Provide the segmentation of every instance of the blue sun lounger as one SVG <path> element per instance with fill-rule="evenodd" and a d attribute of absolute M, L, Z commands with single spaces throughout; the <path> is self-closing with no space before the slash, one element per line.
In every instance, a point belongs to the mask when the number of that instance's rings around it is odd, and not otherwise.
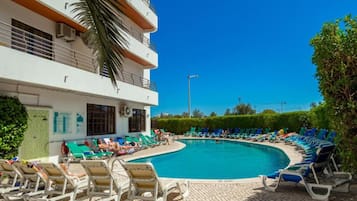
<path fill-rule="evenodd" d="M 305 186 L 306 190 L 310 196 L 314 199 L 321 200 L 327 200 L 329 196 L 332 189 L 337 190 L 341 192 L 348 192 L 349 190 L 350 181 L 352 180 L 352 176 L 350 173 L 340 172 L 332 172 L 329 166 L 330 159 L 332 155 L 335 148 L 334 144 L 329 146 L 321 147 L 316 152 L 316 156 L 312 160 L 313 162 L 306 161 L 302 163 L 296 164 L 285 169 L 266 176 L 261 176 L 263 185 L 266 190 L 272 191 L 276 191 L 279 185 L 283 181 L 290 182 L 299 183 Z M 276 180 L 276 185 L 269 186 L 266 182 L 268 178 Z M 329 170 L 328 176 L 324 172 L 325 169 Z M 313 181 L 309 181 L 312 176 Z"/>

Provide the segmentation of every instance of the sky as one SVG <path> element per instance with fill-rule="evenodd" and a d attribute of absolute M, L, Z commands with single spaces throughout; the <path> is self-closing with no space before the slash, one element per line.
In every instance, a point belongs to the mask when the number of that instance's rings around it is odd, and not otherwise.
<path fill-rule="evenodd" d="M 191 113 L 195 108 L 209 116 L 212 111 L 222 116 L 227 109 L 231 109 L 239 103 L 250 104 L 257 112 L 261 112 L 265 109 L 272 109 L 278 112 L 308 110 L 312 102 L 317 103 L 323 101 L 315 75 L 316 69 L 311 60 L 313 49 L 309 44 L 310 40 L 319 33 L 324 22 L 332 22 L 349 14 L 357 17 L 357 1 L 351 0 L 301 0 L 297 1 L 275 0 L 224 0 L 218 1 L 196 0 L 182 0 L 178 1 L 162 0 L 151 0 L 158 16 L 159 27 L 157 31 L 151 34 L 151 41 L 156 46 L 159 57 L 159 64 L 157 69 L 151 70 L 151 81 L 156 83 L 159 95 L 159 105 L 151 108 L 152 117 L 162 113 L 175 114 L 181 114 L 188 111 L 188 75 L 196 75 L 200 77 L 190 79 L 191 99 Z"/>

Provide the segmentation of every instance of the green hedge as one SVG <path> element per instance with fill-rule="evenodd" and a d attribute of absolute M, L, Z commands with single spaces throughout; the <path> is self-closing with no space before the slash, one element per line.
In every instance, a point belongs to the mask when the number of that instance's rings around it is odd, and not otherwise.
<path fill-rule="evenodd" d="M 323 103 L 318 106 L 311 109 L 310 115 L 311 117 L 311 121 L 312 127 L 316 127 L 330 129 L 332 128 L 332 124 L 329 112 L 328 113 L 328 108 L 326 104 L 327 103 Z"/>
<path fill-rule="evenodd" d="M 0 96 L 0 158 L 6 159 L 10 159 L 18 155 L 18 150 L 24 138 L 24 133 L 27 128 L 27 119 L 28 117 L 26 109 L 20 102 L 16 97 Z"/>
<path fill-rule="evenodd" d="M 283 128 L 287 128 L 291 131 L 299 131 L 300 127 L 310 127 L 312 126 L 320 128 L 327 128 L 322 126 L 318 125 L 319 122 L 317 122 L 313 125 L 311 121 L 311 112 L 305 111 L 301 111 L 297 112 L 291 112 L 279 114 L 267 114 L 245 115 L 219 116 L 215 117 L 197 118 L 165 118 L 153 119 L 154 124 L 159 128 L 164 128 L 169 131 L 178 134 L 182 134 L 191 129 L 191 127 L 202 128 L 208 128 L 212 130 L 218 128 L 271 128 L 271 130 L 277 130 Z"/>

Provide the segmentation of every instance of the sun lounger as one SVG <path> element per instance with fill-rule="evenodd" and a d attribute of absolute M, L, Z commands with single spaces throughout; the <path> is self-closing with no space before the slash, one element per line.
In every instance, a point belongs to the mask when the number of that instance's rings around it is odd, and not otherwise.
<path fill-rule="evenodd" d="M 35 163 L 29 162 L 23 163 L 25 162 L 18 162 L 13 164 L 20 174 L 22 179 L 20 184 L 20 188 L 18 190 L 2 194 L 3 198 L 7 201 L 18 200 L 22 199 L 25 194 L 31 195 L 33 193 L 38 192 L 44 189 L 46 184 L 46 175 L 37 168 L 36 167 Z"/>
<path fill-rule="evenodd" d="M 26 200 L 35 201 L 50 201 L 61 200 L 68 197 L 70 201 L 72 201 L 76 198 L 77 194 L 86 190 L 87 186 L 87 182 L 88 182 L 86 177 L 82 178 L 75 176 L 70 175 L 57 165 L 53 163 L 39 163 L 38 165 L 41 169 L 47 176 L 45 191 L 24 196 Z"/>
<path fill-rule="evenodd" d="M 198 135 L 198 133 L 196 131 L 196 127 L 191 127 L 190 130 L 185 133 L 184 136 L 190 136 L 194 137 Z"/>
<path fill-rule="evenodd" d="M 139 134 L 140 139 L 141 138 L 143 145 L 152 147 L 160 145 L 160 142 L 158 142 L 148 136 L 141 134 Z"/>
<path fill-rule="evenodd" d="M 99 152 L 100 153 L 94 153 L 90 148 L 85 145 L 79 145 L 75 142 L 67 142 L 66 144 L 69 149 L 69 156 L 74 160 L 78 159 L 80 160 L 85 159 L 83 160 L 90 159 L 97 159 L 103 157 L 103 154 Z"/>
<path fill-rule="evenodd" d="M 285 169 L 267 176 L 262 176 L 262 181 L 264 186 L 266 190 L 272 191 L 276 191 L 276 190 L 281 182 L 284 181 L 299 183 L 305 186 L 306 190 L 313 199 L 322 200 L 327 200 L 330 194 L 331 190 L 335 189 L 344 192 L 348 192 L 350 182 L 352 178 L 351 173 L 335 172 L 331 172 L 327 175 L 324 173 L 325 169 L 329 171 L 329 164 L 331 156 L 334 150 L 334 146 L 325 146 L 327 147 L 322 147 L 317 150 L 315 159 L 311 162 L 296 164 Z M 266 182 L 267 178 L 276 179 L 276 184 L 272 186 L 268 186 Z M 322 179 L 328 178 L 328 182 Z M 313 180 L 309 179 L 312 178 Z"/>
<path fill-rule="evenodd" d="M 185 199 L 189 193 L 189 184 L 187 180 L 183 182 L 170 182 L 164 185 L 157 175 L 155 169 L 151 163 L 123 163 L 122 165 L 127 173 L 130 179 L 130 185 L 128 195 L 128 199 L 131 200 L 139 199 L 142 200 L 161 200 L 166 201 L 168 195 L 175 190 L 178 190 L 179 194 Z"/>
<path fill-rule="evenodd" d="M 18 190 L 19 188 L 20 182 L 22 178 L 21 178 L 20 174 L 16 168 L 8 161 L 3 159 L 0 159 L 0 170 L 1 174 L 0 181 L 0 193 L 6 193 L 12 191 Z"/>
<path fill-rule="evenodd" d="M 92 197 L 100 197 L 102 201 L 105 200 L 114 200 L 119 201 L 123 192 L 127 190 L 129 185 L 127 180 L 119 183 L 118 178 L 115 178 L 113 174 L 106 161 L 102 160 L 95 160 L 87 161 L 81 160 L 81 164 L 85 170 L 89 178 L 87 185 L 88 189 L 87 194 L 91 200 Z"/>
<path fill-rule="evenodd" d="M 108 158 L 112 156 L 113 154 L 113 152 L 106 150 L 101 149 L 98 144 L 98 140 L 96 139 L 92 139 L 92 146 L 94 149 L 95 153 L 99 153 L 98 152 L 102 154 L 104 158 L 105 157 L 109 157 Z"/>

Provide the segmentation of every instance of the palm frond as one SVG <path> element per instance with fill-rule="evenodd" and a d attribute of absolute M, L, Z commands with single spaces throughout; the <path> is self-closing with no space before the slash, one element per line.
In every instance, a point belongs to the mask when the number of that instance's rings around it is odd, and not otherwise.
<path fill-rule="evenodd" d="M 128 45 L 123 32 L 127 30 L 122 21 L 123 12 L 122 11 L 123 6 L 118 1 L 112 0 L 80 0 L 77 2 L 72 4 L 73 8 L 72 12 L 78 13 L 74 17 L 78 19 L 81 24 L 87 28 L 87 30 L 82 37 L 83 41 L 92 49 L 93 53 L 96 57 L 100 72 L 102 72 L 105 68 L 108 70 L 108 74 L 114 86 L 118 86 L 116 80 L 120 78 L 118 74 L 122 72 L 122 68 L 124 53 L 124 48 Z"/>

